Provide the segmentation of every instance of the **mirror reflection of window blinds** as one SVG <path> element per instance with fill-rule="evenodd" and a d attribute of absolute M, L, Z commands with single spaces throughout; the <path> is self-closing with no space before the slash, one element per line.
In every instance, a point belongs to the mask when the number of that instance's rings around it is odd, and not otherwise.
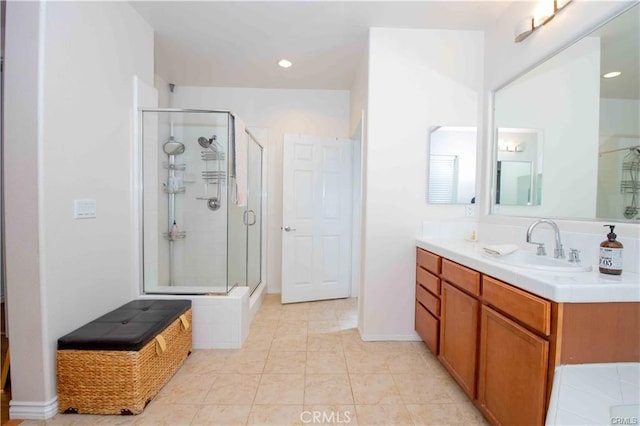
<path fill-rule="evenodd" d="M 457 194 L 458 168 L 458 156 L 452 155 L 431 155 L 430 158 L 428 190 L 427 199 L 429 203 L 452 203 L 456 201 Z"/>

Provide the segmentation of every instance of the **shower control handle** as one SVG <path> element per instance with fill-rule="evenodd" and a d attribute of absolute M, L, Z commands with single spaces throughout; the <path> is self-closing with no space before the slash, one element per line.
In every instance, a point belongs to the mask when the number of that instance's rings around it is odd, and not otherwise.
<path fill-rule="evenodd" d="M 293 228 L 292 228 L 288 226 L 287 226 L 283 228 L 280 229 L 282 229 L 286 232 L 294 231 L 297 229 Z"/>

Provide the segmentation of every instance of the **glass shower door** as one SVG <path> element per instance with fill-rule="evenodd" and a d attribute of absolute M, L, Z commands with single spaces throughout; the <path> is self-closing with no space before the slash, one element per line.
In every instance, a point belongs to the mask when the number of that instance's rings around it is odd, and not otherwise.
<path fill-rule="evenodd" d="M 246 220 L 247 228 L 247 284 L 250 288 L 250 292 L 254 291 L 260 283 L 262 279 L 262 195 L 263 188 L 262 181 L 263 169 L 262 171 L 263 149 L 251 136 L 248 139 L 248 145 L 247 206 Z"/>
<path fill-rule="evenodd" d="M 148 294 L 226 294 L 228 285 L 227 269 L 228 259 L 227 251 L 228 207 L 228 151 L 229 129 L 227 112 L 150 109 L 141 111 L 141 136 L 139 150 L 139 176 L 141 180 L 140 203 L 141 211 L 142 269 L 143 291 Z M 246 269 L 244 247 L 242 253 L 242 271 Z"/>
<path fill-rule="evenodd" d="M 231 184 L 229 188 L 228 219 L 227 237 L 228 247 L 228 262 L 227 266 L 228 274 L 228 291 L 237 286 L 245 286 L 247 281 L 246 273 L 247 267 L 246 259 L 247 243 L 247 205 L 238 205 L 237 198 L 237 192 L 242 190 L 242 188 L 237 188 L 237 180 L 234 175 L 230 180 Z M 235 141 L 235 144 L 247 144 L 248 136 L 244 135 Z M 237 172 L 232 158 L 229 166 L 233 173 Z M 237 149 L 236 152 L 242 151 L 242 149 Z"/>

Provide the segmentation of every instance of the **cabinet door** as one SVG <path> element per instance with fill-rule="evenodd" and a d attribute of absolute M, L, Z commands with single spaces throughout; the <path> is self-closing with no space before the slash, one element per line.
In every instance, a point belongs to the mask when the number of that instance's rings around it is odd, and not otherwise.
<path fill-rule="evenodd" d="M 444 282 L 442 292 L 441 319 L 440 360 L 472 399 L 475 398 L 478 331 L 479 304 L 478 300 L 459 290 L 448 283 Z"/>
<path fill-rule="evenodd" d="M 493 424 L 512 425 L 521 424 L 542 425 L 545 419 L 546 387 L 549 347 L 547 341 L 539 337 L 490 308 L 482 305 L 479 365 L 478 392 L 478 400 Z"/>

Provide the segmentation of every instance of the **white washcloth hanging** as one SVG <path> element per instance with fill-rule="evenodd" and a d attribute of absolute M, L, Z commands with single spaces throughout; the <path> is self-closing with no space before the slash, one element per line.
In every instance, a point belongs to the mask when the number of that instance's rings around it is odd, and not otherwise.
<path fill-rule="evenodd" d="M 514 244 L 499 244 L 495 245 L 489 245 L 482 248 L 488 254 L 495 256 L 503 256 L 515 252 L 519 247 Z"/>
<path fill-rule="evenodd" d="M 234 154 L 235 174 L 235 203 L 239 206 L 247 206 L 247 141 L 246 126 L 243 120 L 236 115 L 232 115 L 233 119 Z"/>

